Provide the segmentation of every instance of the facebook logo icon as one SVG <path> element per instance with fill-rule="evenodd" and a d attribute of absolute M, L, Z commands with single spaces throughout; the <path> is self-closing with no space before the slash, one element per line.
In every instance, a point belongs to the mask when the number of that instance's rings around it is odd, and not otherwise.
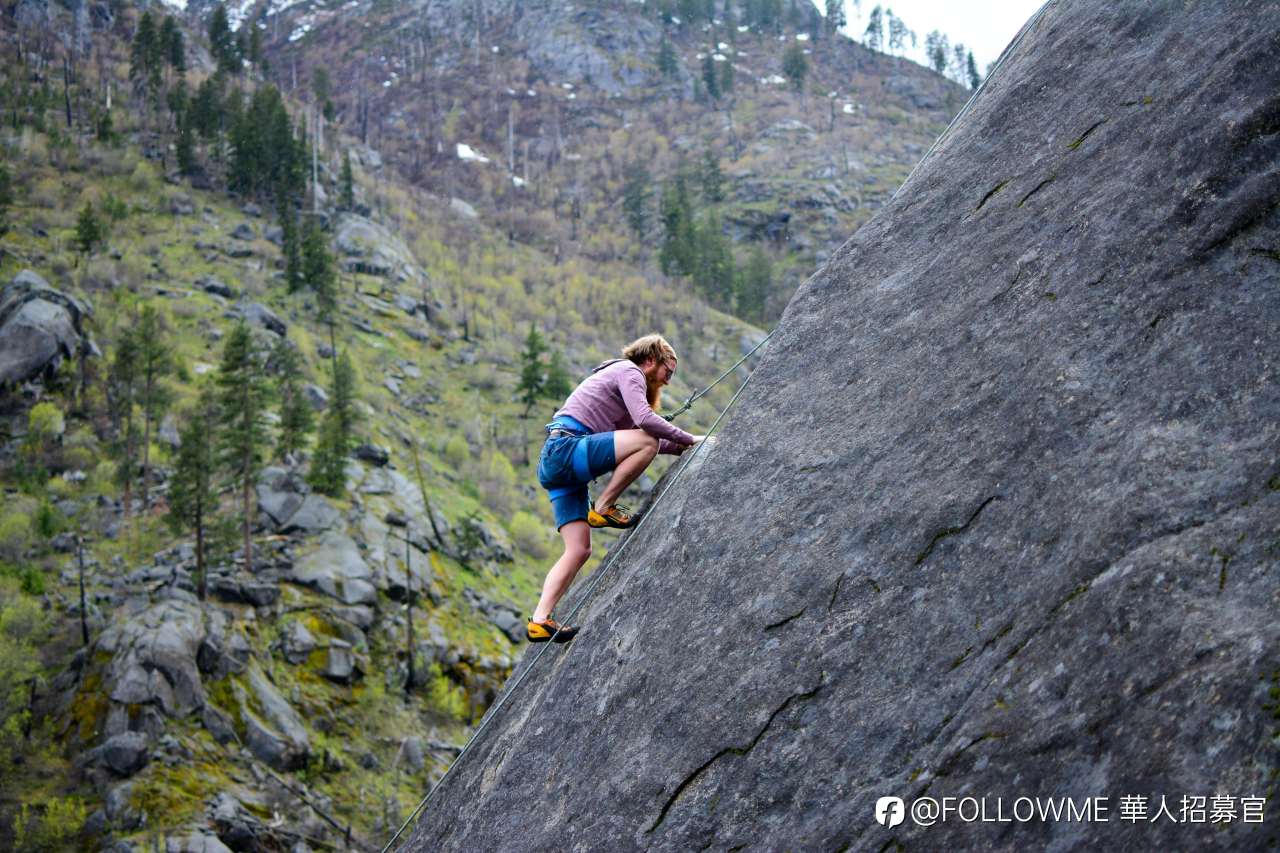
<path fill-rule="evenodd" d="M 886 796 L 878 799 L 875 808 L 875 816 L 878 823 L 893 827 L 903 822 L 905 815 L 905 806 L 902 798 L 891 796 Z"/>

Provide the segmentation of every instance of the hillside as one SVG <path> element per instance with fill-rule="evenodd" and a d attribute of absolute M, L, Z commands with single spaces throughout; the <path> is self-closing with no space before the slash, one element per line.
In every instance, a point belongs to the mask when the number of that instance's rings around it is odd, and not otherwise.
<path fill-rule="evenodd" d="M 723 201 L 712 206 L 744 265 L 752 247 L 762 247 L 774 267 L 768 298 L 758 305 L 710 287 L 702 294 L 716 305 L 770 325 L 804 277 L 878 210 L 968 96 L 967 91 L 920 65 L 866 49 L 842 35 L 828 36 L 812 4 L 794 4 L 794 14 L 765 22 L 751 19 L 748 4 L 724 3 L 717 18 L 688 20 L 625 0 L 586 3 L 443 0 L 405 4 L 360 0 L 338 4 L 305 1 L 289 3 L 245 2 L 230 11 L 246 28 L 260 27 L 268 76 L 284 90 L 313 101 L 315 70 L 326 73 L 334 123 L 371 145 L 413 183 L 443 197 L 458 196 L 515 239 L 544 250 L 601 261 L 622 259 L 654 269 L 663 237 L 661 187 L 683 172 L 697 185 L 709 153 L 721 165 Z M 648 171 L 647 221 L 641 238 L 627 223 L 626 185 L 637 165 Z M 798 49 L 808 70 L 797 88 L 784 73 L 787 50 Z M 194 21 L 206 22 L 212 6 L 192 3 L 187 10 Z M 708 92 L 706 64 L 717 82 L 718 98 Z M 672 64 L 664 72 L 659 57 L 669 47 Z"/>
<path fill-rule="evenodd" d="M 462 57 L 432 91 L 450 91 L 454 130 L 437 146 L 396 133 L 393 102 L 365 99 L 377 133 L 352 118 L 350 68 L 331 63 L 336 113 L 316 141 L 305 83 L 275 99 L 271 84 L 291 62 L 287 35 L 267 44 L 265 60 L 222 75 L 198 7 L 183 26 L 185 69 L 137 55 L 144 10 L 125 5 L 21 3 L 4 16 L 0 271 L 0 677 L 0 846 L 24 850 L 103 849 L 367 849 L 386 837 L 446 768 L 523 653 L 523 621 L 559 543 L 532 467 L 554 399 L 521 400 L 522 349 L 533 327 L 572 378 L 648 330 L 667 334 L 682 356 L 667 410 L 740 358 L 764 333 L 720 308 L 738 308 L 656 269 L 656 245 L 629 245 L 615 196 L 629 138 L 614 112 L 591 118 L 605 89 L 526 84 L 558 99 L 551 110 L 527 109 L 523 133 L 548 141 L 556 115 L 561 139 L 542 173 L 531 155 L 525 196 L 495 164 L 457 158 L 458 142 L 492 155 L 506 120 L 495 121 L 455 41 L 434 45 L 433 62 Z M 736 163 L 725 153 L 726 198 L 716 209 L 729 225 L 792 213 L 787 244 L 769 248 L 781 283 L 839 240 L 833 218 L 867 216 L 957 105 L 887 99 L 904 134 L 845 127 L 814 131 L 828 147 L 846 130 L 868 202 L 846 211 L 785 200 L 829 179 L 802 174 L 822 157 L 792 121 L 816 120 L 816 97 L 761 85 L 731 108 L 745 148 Z M 251 561 L 242 556 L 242 489 L 220 472 L 206 536 L 168 522 L 190 481 L 176 472 L 195 439 L 230 434 L 225 417 L 193 432 L 205 394 L 223 388 L 243 320 L 254 365 L 275 395 L 263 420 L 267 441 L 249 485 Z M 727 110 L 697 100 L 687 68 L 677 83 L 646 83 L 622 110 L 653 150 L 654 179 L 704 149 L 693 129 Z M 354 428 L 333 495 L 312 481 L 328 418 L 339 408 L 339 356 L 352 365 Z M 869 89 L 887 68 L 886 90 L 956 96 L 959 88 L 927 72 L 847 46 L 845 60 Z M 287 351 L 299 361 L 298 390 L 319 423 L 297 450 L 282 451 Z M 334 307 L 328 318 L 318 272 L 304 269 L 294 290 L 290 228 L 306 233 L 332 262 Z M 336 18 L 322 42 L 340 54 L 357 21 L 377 41 L 394 30 L 396 10 L 380 6 Z M 164 355 L 150 403 L 121 378 L 134 347 Z M 745 368 L 681 417 L 682 427 L 702 432 L 728 401 Z M 580 169 L 578 216 L 569 215 L 562 192 L 572 169 Z M 628 499 L 637 506 L 668 462 L 661 461 Z M 677 28 L 670 37 L 692 64 L 695 49 Z M 518 26 L 552 26 L 530 6 Z M 616 537 L 599 535 L 591 572 Z M 664 114 L 674 86 L 688 96 Z M 202 597 L 197 551 L 208 557 Z M 428 158 L 415 175 L 414 151 Z"/>
<path fill-rule="evenodd" d="M 1280 320 L 1280 45 L 1273 3 L 1160 4 L 1095 1 L 1051 4 L 896 198 L 798 291 L 718 440 L 659 484 L 655 505 L 679 522 L 632 532 L 609 561 L 582 620 L 597 630 L 543 656 L 438 791 L 405 849 L 812 850 L 1273 850 L 1280 762 L 1280 625 L 1274 617 L 1280 589 L 1280 388 L 1275 381 Z"/>

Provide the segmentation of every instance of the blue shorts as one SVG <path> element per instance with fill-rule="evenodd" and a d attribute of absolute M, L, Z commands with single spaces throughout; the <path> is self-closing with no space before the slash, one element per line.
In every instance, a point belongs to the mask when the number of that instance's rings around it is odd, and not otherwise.
<path fill-rule="evenodd" d="M 599 475 L 615 468 L 614 434 L 610 432 L 591 434 L 588 429 L 575 419 L 561 415 L 548 428 L 569 430 L 576 435 L 548 437 L 541 451 L 538 468 L 538 477 L 543 488 L 548 490 L 553 509 L 557 530 L 571 521 L 586 520 L 589 507 L 588 483 Z"/>

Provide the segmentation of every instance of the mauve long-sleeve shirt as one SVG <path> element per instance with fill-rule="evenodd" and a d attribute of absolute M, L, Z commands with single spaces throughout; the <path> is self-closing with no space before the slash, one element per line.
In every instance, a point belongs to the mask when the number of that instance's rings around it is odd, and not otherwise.
<path fill-rule="evenodd" d="M 677 454 L 685 447 L 693 444 L 693 436 L 653 412 L 647 400 L 645 375 L 639 366 L 627 359 L 620 359 L 596 370 L 579 384 L 556 414 L 572 417 L 594 433 L 631 429 L 641 429 L 659 439 L 659 453 Z"/>

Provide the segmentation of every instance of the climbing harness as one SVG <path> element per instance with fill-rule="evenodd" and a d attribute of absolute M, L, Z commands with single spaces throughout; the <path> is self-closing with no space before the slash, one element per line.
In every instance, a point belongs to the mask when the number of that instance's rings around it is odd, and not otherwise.
<path fill-rule="evenodd" d="M 992 69 L 957 114 L 913 168 L 906 178 L 890 198 L 891 202 L 910 181 L 916 172 L 924 163 L 976 101 L 988 83 L 995 75 L 1008 56 L 1012 54 L 1028 32 L 1035 26 L 1048 8 L 1057 4 L 1058 0 L 1047 0 L 1036 13 L 1028 20 L 1008 47 L 1001 53 Z"/>
<path fill-rule="evenodd" d="M 692 395 L 675 411 L 668 415 L 663 415 L 664 419 L 670 422 L 679 415 L 689 410 L 692 404 L 711 390 L 735 370 L 771 338 L 776 328 L 771 331 L 748 352 L 732 366 L 710 384 Z"/>
<path fill-rule="evenodd" d="M 479 726 L 444 773 L 396 832 L 380 853 L 387 853 L 406 829 L 419 815 L 436 792 L 475 743 L 491 721 L 496 718 L 508 699 L 515 694 L 526 676 L 534 670 L 540 658 L 554 643 L 548 642 L 541 646 L 529 664 L 494 706 L 486 713 Z M 673 489 L 683 474 L 692 464 L 692 456 L 696 456 L 706 443 L 705 439 L 693 448 L 690 460 L 678 468 L 666 488 L 654 500 L 648 511 L 642 515 L 629 536 L 622 540 L 616 550 L 611 552 L 607 561 L 590 579 L 584 592 L 561 625 L 568 625 L 581 607 L 589 600 L 600 581 L 611 567 L 616 563 L 627 546 L 636 536 L 660 503 Z M 696 399 L 721 381 L 772 336 L 773 330 L 742 359 L 705 389 L 691 397 L 682 408 L 667 418 L 669 420 L 689 408 Z M 711 436 L 742 393 L 754 374 L 754 370 L 743 382 L 705 434 Z M 560 632 L 559 627 L 551 640 Z"/>

